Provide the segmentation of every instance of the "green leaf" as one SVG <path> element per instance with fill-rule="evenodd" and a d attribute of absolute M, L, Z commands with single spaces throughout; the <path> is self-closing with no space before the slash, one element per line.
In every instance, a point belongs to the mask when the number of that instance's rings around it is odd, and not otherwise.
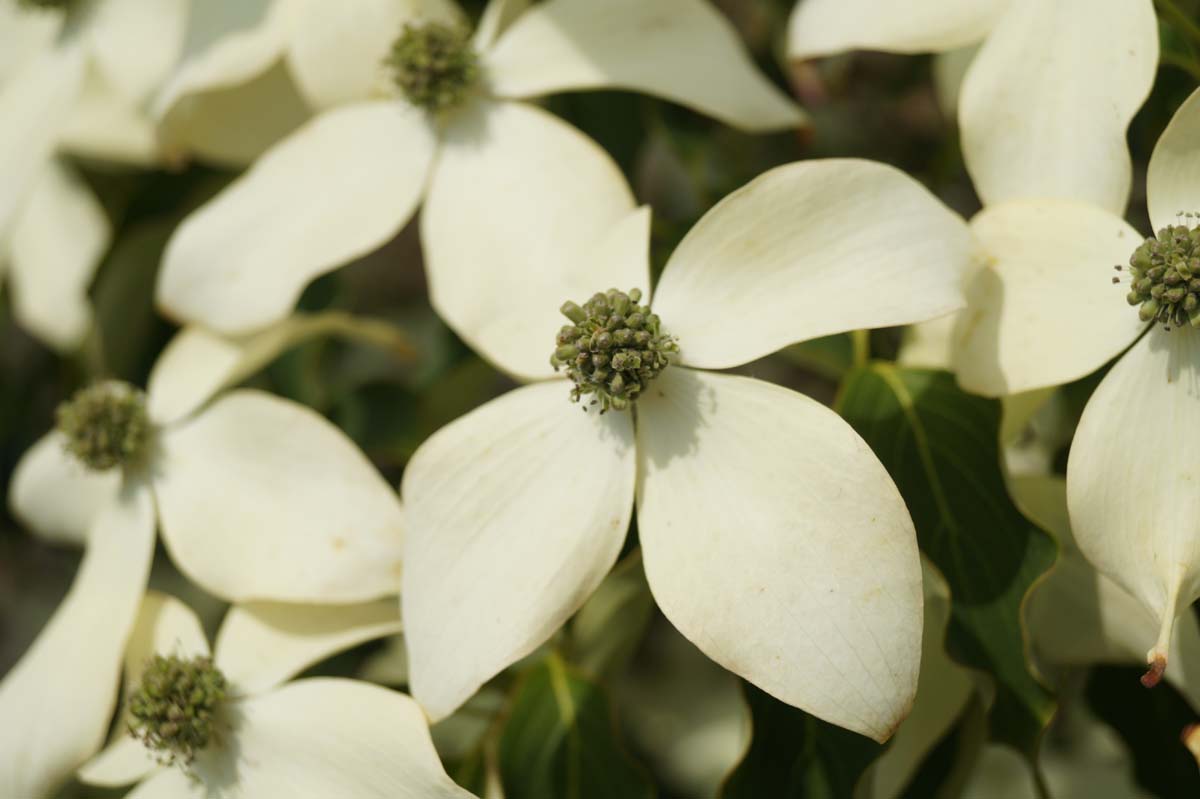
<path fill-rule="evenodd" d="M 995 677 L 997 694 L 990 716 L 991 737 L 1021 750 L 1035 764 L 1040 736 L 1055 710 L 1052 696 L 1032 675 L 1026 659 L 1021 605 L 1032 584 L 1054 563 L 1057 548 L 1052 538 L 1021 515 L 1009 497 L 1002 477 L 998 439 L 1001 411 L 999 402 L 962 393 L 948 372 L 905 369 L 877 361 L 849 375 L 837 406 L 889 470 L 912 514 L 921 548 L 946 578 L 953 599 L 946 648 L 957 661 Z"/>
<path fill-rule="evenodd" d="M 526 674 L 514 700 L 512 710 L 501 737 L 499 750 L 501 775 L 506 796 L 523 799 L 635 799 L 655 796 L 654 788 L 642 770 L 631 761 L 619 742 L 608 700 L 599 686 L 571 672 L 559 656 L 553 653 Z"/>
<path fill-rule="evenodd" d="M 752 713 L 753 727 L 751 743 L 746 755 L 726 781 L 721 799 L 847 799 L 855 795 L 856 785 L 868 767 L 883 752 L 883 747 L 864 737 L 822 721 L 800 710 L 778 701 L 746 682 L 743 688 Z"/>
<path fill-rule="evenodd" d="M 633 656 L 644 635 L 652 617 L 655 605 L 647 585 L 640 550 L 623 560 L 613 569 L 576 615 L 571 624 L 569 660 L 585 674 L 602 679 L 619 672 Z"/>
<path fill-rule="evenodd" d="M 956 725 L 926 757 L 901 794 L 903 799 L 927 799 L 932 796 L 941 799 L 962 796 L 986 741 L 986 724 L 985 711 L 977 694 L 974 694 Z"/>
<path fill-rule="evenodd" d="M 793 363 L 814 373 L 832 380 L 840 380 L 853 368 L 854 350 L 851 336 L 845 333 L 814 339 L 790 346 L 780 351 L 780 355 Z"/>

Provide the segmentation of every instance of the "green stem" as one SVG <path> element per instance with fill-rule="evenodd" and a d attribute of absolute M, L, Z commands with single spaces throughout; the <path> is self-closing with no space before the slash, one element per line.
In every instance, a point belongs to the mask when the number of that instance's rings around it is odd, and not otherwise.
<path fill-rule="evenodd" d="M 362 342 L 390 351 L 396 356 L 406 360 L 414 358 L 416 352 L 410 341 L 401 329 L 390 323 L 377 319 L 356 316 L 338 311 L 330 311 L 315 315 L 311 319 L 314 333 L 327 333 Z"/>
<path fill-rule="evenodd" d="M 856 368 L 861 368 L 867 365 L 870 359 L 870 332 L 867 330 L 855 330 L 851 332 L 853 352 L 853 363 Z"/>
<path fill-rule="evenodd" d="M 1053 795 L 1045 778 L 1041 768 L 1040 764 L 1034 764 L 1032 771 L 1035 783 L 1038 799 L 1053 799 Z"/>

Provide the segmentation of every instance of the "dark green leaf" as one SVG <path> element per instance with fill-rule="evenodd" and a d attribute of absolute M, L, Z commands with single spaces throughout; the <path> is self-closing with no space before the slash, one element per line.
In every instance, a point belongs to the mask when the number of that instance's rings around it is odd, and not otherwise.
<path fill-rule="evenodd" d="M 725 799 L 850 799 L 862 774 L 882 752 L 883 747 L 864 737 L 825 722 L 775 699 L 748 683 L 743 685 L 753 722 L 751 745 L 742 761 L 726 780 L 722 795 Z"/>
<path fill-rule="evenodd" d="M 1057 548 L 1050 536 L 1023 517 L 1007 495 L 1001 470 L 998 439 L 1000 403 L 961 392 L 950 373 L 903 369 L 887 363 L 873 363 L 849 375 L 838 403 L 840 412 L 867 441 L 895 479 L 912 515 L 922 549 L 944 575 L 951 590 L 952 609 L 946 648 L 957 661 L 993 675 L 998 693 L 990 717 L 991 737 L 1015 747 L 1036 763 L 1037 743 L 1054 710 L 1053 698 L 1028 670 L 1020 607 L 1031 585 L 1053 564 Z"/>
<path fill-rule="evenodd" d="M 631 761 L 619 742 L 608 700 L 599 686 L 571 672 L 558 654 L 552 654 L 525 674 L 500 740 L 500 768 L 505 794 L 513 799 L 635 799 L 654 796 L 655 792 L 643 771 Z"/>
<path fill-rule="evenodd" d="M 839 334 L 806 341 L 786 348 L 780 351 L 781 355 L 790 361 L 819 375 L 834 380 L 841 380 L 853 366 L 853 344 L 849 334 Z"/>
<path fill-rule="evenodd" d="M 585 674 L 602 679 L 619 672 L 630 660 L 646 632 L 655 607 L 645 576 L 640 551 L 623 560 L 613 569 L 572 620 L 569 660 Z"/>

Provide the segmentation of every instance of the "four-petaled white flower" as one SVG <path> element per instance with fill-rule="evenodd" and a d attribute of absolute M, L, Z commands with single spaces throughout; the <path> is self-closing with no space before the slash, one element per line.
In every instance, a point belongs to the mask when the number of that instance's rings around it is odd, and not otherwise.
<path fill-rule="evenodd" d="M 65 351 L 79 346 L 93 318 L 86 294 L 94 272 L 112 237 L 106 213 L 62 153 L 136 164 L 149 164 L 157 158 L 155 129 L 144 106 L 172 70 L 183 50 L 188 0 L 92 0 L 69 3 L 39 3 L 35 9 L 17 0 L 0 0 L 0 273 L 8 272 L 17 322 L 51 346 Z"/>
<path fill-rule="evenodd" d="M 1191 260 L 1195 214 L 1200 212 L 1200 194 L 1192 189 L 1200 175 L 1200 94 L 1194 94 L 1178 111 L 1154 149 L 1147 178 L 1150 218 L 1157 235 L 1147 240 L 1119 216 L 1094 204 L 1069 200 L 1033 199 L 1000 202 L 983 210 L 970 223 L 981 252 L 967 280 L 967 306 L 947 329 L 948 360 L 964 389 L 990 396 L 1005 396 L 1058 386 L 1092 373 L 1136 342 L 1107 376 L 1089 402 L 1072 445 L 1068 474 L 1071 521 L 1080 550 L 1099 570 L 1143 603 L 1158 621 L 1157 641 L 1146 656 L 1152 668 L 1147 682 L 1157 682 L 1166 664 L 1175 617 L 1200 595 L 1200 551 L 1191 546 L 1200 501 L 1181 487 L 1197 477 L 1191 466 L 1191 416 L 1200 412 L 1195 365 L 1200 355 L 1200 335 L 1195 328 L 1199 268 Z"/>
<path fill-rule="evenodd" d="M 344 434 L 310 409 L 256 390 L 218 391 L 246 375 L 246 361 L 261 363 L 266 347 L 260 342 L 242 351 L 201 331 L 185 330 L 168 347 L 151 376 L 146 404 L 150 433 L 140 437 L 136 461 L 125 467 L 91 472 L 66 451 L 69 439 L 53 431 L 33 447 L 18 465 L 9 491 L 13 512 L 35 531 L 59 540 L 86 541 L 87 551 L 73 587 L 35 643 L 0 684 L 0 716 L 26 720 L 0 729 L 0 796 L 44 796 L 100 746 L 115 699 L 120 655 L 147 583 L 158 525 L 167 550 L 182 573 L 213 594 L 233 601 L 358 602 L 399 592 L 403 519 L 398 496 Z M 124 403 L 130 399 L 127 387 L 117 397 Z M 60 678 L 68 664 L 76 675 Z"/>
<path fill-rule="evenodd" d="M 1080 550 L 1096 567 L 1148 607 L 1159 623 L 1157 640 L 1146 656 L 1151 668 L 1145 680 L 1153 685 L 1165 669 L 1176 616 L 1187 613 L 1200 592 L 1200 493 L 1194 489 L 1200 480 L 1196 449 L 1200 443 L 1200 281 L 1190 275 L 1200 276 L 1200 234 L 1194 214 L 1200 211 L 1200 94 L 1198 90 L 1181 106 L 1155 146 L 1147 174 L 1147 195 L 1150 218 L 1157 235 L 1144 243 L 1131 229 L 1121 239 L 1125 249 L 1121 260 L 1093 261 L 1090 269 L 1067 261 L 1061 267 L 1102 282 L 1104 265 L 1129 263 L 1123 270 L 1130 277 L 1121 281 L 1104 307 L 1082 307 L 1065 297 L 1054 317 L 1030 319 L 1050 338 L 1074 336 L 1071 323 L 1082 316 L 1102 314 L 1116 326 L 1118 313 L 1145 320 L 1132 329 L 1112 354 L 1133 344 L 1106 375 L 1086 405 L 1071 448 L 1067 471 L 1069 516 Z M 1111 227 L 1122 223 L 1113 217 Z"/>
<path fill-rule="evenodd" d="M 305 668 L 353 645 L 398 631 L 400 624 L 394 601 L 342 607 L 256 603 L 229 609 L 211 652 L 198 619 L 188 606 L 168 595 L 151 592 L 144 599 L 124 657 L 126 700 L 118 732 L 108 747 L 79 771 L 82 782 L 111 788 L 141 783 L 127 795 L 131 799 L 187 799 L 219 796 L 228 799 L 325 799 L 329 797 L 463 799 L 472 796 L 448 778 L 434 749 L 423 712 L 407 695 L 354 680 L 321 678 L 287 681 Z M 224 686 L 223 697 L 204 709 L 212 714 L 204 744 L 169 766 L 163 763 L 173 752 L 151 749 L 129 729 L 153 729 L 155 720 L 139 728 L 135 697 L 146 672 L 167 658 L 181 671 L 200 664 L 210 675 L 215 670 Z M 73 678 L 74 663 L 58 671 L 64 680 Z M 170 731 L 175 732 L 193 722 L 186 718 Z M 185 705 L 190 698 L 165 696 Z"/>
<path fill-rule="evenodd" d="M 471 331 L 478 321 L 459 299 L 454 259 L 461 242 L 503 227 L 523 232 L 533 248 L 552 245 L 555 238 L 595 235 L 630 198 L 620 172 L 596 143 L 556 117 L 521 100 L 569 90 L 615 88 L 640 90 L 676 101 L 750 130 L 767 130 L 799 125 L 803 117 L 789 99 L 757 72 L 729 22 L 705 0 L 551 0 L 524 10 L 528 3 L 494 0 L 472 41 L 463 32 L 463 15 L 450 0 L 362 0 L 351 4 L 318 0 L 277 0 L 259 26 L 220 40 L 182 70 L 164 100 L 165 137 L 233 160 L 258 144 L 245 141 L 269 110 L 286 107 L 286 75 L 319 115 L 263 154 L 245 176 L 183 223 L 168 246 L 158 288 L 158 302 L 167 313 L 230 334 L 256 329 L 287 314 L 308 281 L 372 251 L 395 236 L 425 199 L 420 225 L 433 304 L 455 331 Z M 245 123 L 218 123 L 204 109 L 252 102 L 237 93 L 241 86 L 261 111 Z M 489 270 L 478 263 L 472 271 L 481 297 L 496 291 Z M 205 145 L 210 130 L 233 139 Z M 287 127 L 266 119 L 263 128 Z"/>
<path fill-rule="evenodd" d="M 519 229 L 499 252 L 527 255 L 489 260 L 484 249 L 472 255 L 496 297 L 478 297 L 468 290 L 465 262 L 457 302 L 487 308 L 467 337 L 506 371 L 533 382 L 473 411 L 424 442 L 405 470 L 402 491 L 408 517 L 402 601 L 413 693 L 436 720 L 453 711 L 489 678 L 539 646 L 578 608 L 622 551 L 636 495 L 638 529 L 647 577 L 660 609 L 706 655 L 775 696 L 847 728 L 884 741 L 906 714 L 915 690 L 921 645 L 921 569 L 911 520 L 889 474 L 843 419 L 805 395 L 751 378 L 706 371 L 743 365 L 794 342 L 862 327 L 895 326 L 948 313 L 961 306 L 959 269 L 970 246 L 966 225 L 907 175 L 868 161 L 808 161 L 768 172 L 718 204 L 680 243 L 661 278 L 651 306 L 661 320 L 661 331 L 678 341 L 678 361 L 647 382 L 631 410 L 600 413 L 570 403 L 571 383 L 557 378 L 546 357 L 552 353 L 584 370 L 605 363 L 618 370 L 617 355 L 582 361 L 563 341 L 590 346 L 562 327 L 554 308 L 611 286 L 639 288 L 649 298 L 649 212 L 634 211 L 593 242 L 553 240 L 529 246 Z M 611 320 L 614 340 L 660 320 Z M 503 238 L 499 231 L 474 247 L 493 247 Z M 629 380 L 600 387 L 615 395 Z"/>

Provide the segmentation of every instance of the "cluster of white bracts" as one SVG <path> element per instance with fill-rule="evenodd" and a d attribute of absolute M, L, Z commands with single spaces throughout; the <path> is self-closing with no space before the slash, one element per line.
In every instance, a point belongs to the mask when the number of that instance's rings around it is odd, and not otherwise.
<path fill-rule="evenodd" d="M 951 702 L 917 711 L 879 777 L 893 790 L 967 700 L 967 682 L 940 650 L 946 591 L 932 572 L 924 584 L 913 524 L 892 480 L 864 442 L 832 411 L 792 390 L 718 373 L 819 335 L 953 318 L 945 358 L 966 389 L 996 397 L 1061 384 L 1094 371 L 1144 332 L 1106 270 L 1126 260 L 1141 237 L 1120 218 L 1132 182 L 1124 130 L 1149 90 L 1158 56 L 1151 0 L 803 0 L 789 28 L 789 55 L 801 59 L 856 47 L 939 52 L 976 44 L 956 97 L 967 165 L 987 207 L 967 224 L 901 171 L 862 160 L 811 161 L 772 170 L 717 204 L 678 246 L 650 298 L 649 220 L 608 155 L 581 132 L 527 101 L 561 91 L 613 87 L 648 92 L 753 132 L 798 126 L 803 114 L 755 70 L 727 21 L 705 0 L 492 0 L 474 37 L 485 87 L 455 114 L 436 119 L 385 89 L 379 67 L 406 22 L 461 19 L 451 0 L 95 0 L 70 19 L 0 1 L 0 267 L 9 266 L 19 320 L 59 348 L 75 347 L 89 326 L 85 289 L 110 236 L 102 214 L 56 152 L 148 162 L 201 158 L 250 169 L 175 231 L 156 291 L 163 313 L 188 325 L 162 356 L 148 387 L 149 413 L 161 432 L 150 465 L 135 475 L 84 473 L 52 432 L 24 458 L 9 493 L 14 512 L 36 532 L 88 546 L 76 584 L 36 644 L 0 685 L 0 727 L 0 795 L 41 797 L 72 774 L 97 785 L 132 785 L 138 799 L 196 796 L 195 780 L 161 768 L 125 733 L 97 756 L 123 684 L 133 684 L 149 653 L 209 654 L 189 609 L 146 588 L 156 529 L 181 572 L 233 604 L 212 655 L 237 691 L 235 743 L 197 761 L 194 775 L 230 796 L 463 796 L 438 763 L 425 726 L 454 712 L 487 681 L 546 642 L 600 584 L 619 554 L 635 507 L 648 584 L 662 612 L 702 653 L 784 701 L 882 742 L 909 716 L 922 667 L 956 686 Z M 485 359 L 526 385 L 475 410 L 427 440 L 406 468 L 401 501 L 339 430 L 296 404 L 232 387 L 299 334 L 290 312 L 306 284 L 391 240 L 418 208 L 433 307 Z M 1189 444 L 1200 428 L 1200 332 L 1153 330 L 1118 363 L 1089 404 L 1072 453 L 1067 489 L 1077 548 L 1110 579 L 1113 603 L 1137 599 L 1155 616 L 1154 658 L 1166 658 L 1175 617 L 1200 594 L 1200 496 Z M 638 288 L 682 351 L 630 413 L 582 414 L 548 364 L 562 303 L 613 287 Z M 1190 100 L 1160 140 L 1147 189 L 1156 227 L 1200 206 L 1200 100 Z M 332 652 L 399 630 L 402 605 L 413 698 L 350 680 L 284 681 Z M 1103 653 L 1121 652 L 1145 630 L 1099 630 Z"/>

